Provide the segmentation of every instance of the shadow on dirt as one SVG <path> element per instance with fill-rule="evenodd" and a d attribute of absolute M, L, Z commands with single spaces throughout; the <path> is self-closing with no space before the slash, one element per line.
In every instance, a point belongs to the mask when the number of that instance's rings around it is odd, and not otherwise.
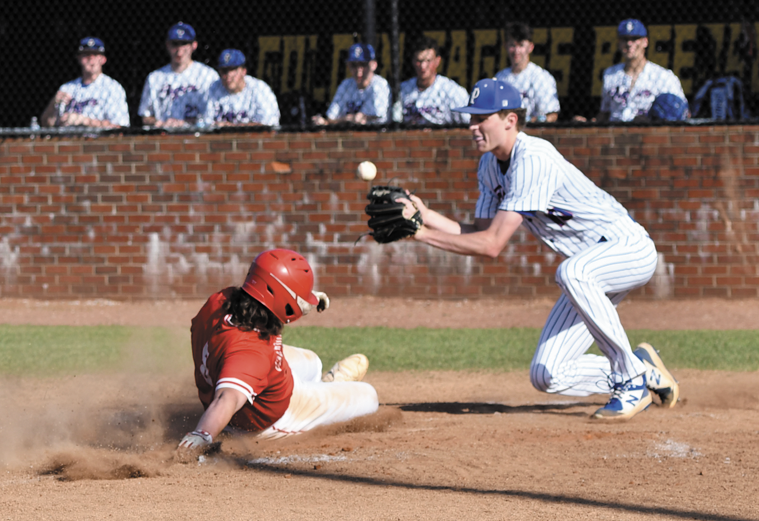
<path fill-rule="evenodd" d="M 280 468 L 268 465 L 252 465 L 248 463 L 246 467 L 273 474 L 308 477 L 332 481 L 358 483 L 382 487 L 434 491 L 447 491 L 464 494 L 512 497 L 537 500 L 546 503 L 571 504 L 606 509 L 610 512 L 624 512 L 658 516 L 666 516 L 670 518 L 706 521 L 754 521 L 749 518 L 720 515 L 683 509 L 641 505 L 637 503 L 621 503 L 617 501 L 605 501 L 566 495 L 545 493 L 511 489 L 481 489 L 477 488 L 401 482 L 360 476 L 353 476 L 295 469 L 291 468 Z M 238 465 L 243 465 L 242 461 L 238 460 Z"/>
<path fill-rule="evenodd" d="M 406 412 L 434 412 L 457 415 L 464 414 L 528 414 L 533 413 L 556 414 L 567 416 L 587 416 L 587 412 L 566 412 L 577 407 L 586 407 L 598 404 L 594 402 L 566 402 L 546 404 L 535 404 L 512 406 L 495 403 L 469 402 L 433 402 L 431 403 L 399 404 L 383 404 L 396 407 Z"/>

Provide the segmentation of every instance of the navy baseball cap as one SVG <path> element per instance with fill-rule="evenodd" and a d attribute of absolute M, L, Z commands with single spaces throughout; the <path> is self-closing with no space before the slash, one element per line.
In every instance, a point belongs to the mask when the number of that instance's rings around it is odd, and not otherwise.
<path fill-rule="evenodd" d="M 649 111 L 649 116 L 652 121 L 682 121 L 687 118 L 688 108 L 687 101 L 674 94 L 668 93 L 657 95 Z"/>
<path fill-rule="evenodd" d="M 245 55 L 239 49 L 226 49 L 219 54 L 218 63 L 218 68 L 236 68 L 245 65 L 246 61 Z"/>
<path fill-rule="evenodd" d="M 376 60 L 374 48 L 370 44 L 360 43 L 355 43 L 349 48 L 347 62 L 367 62 Z"/>
<path fill-rule="evenodd" d="M 621 22 L 618 27 L 618 36 L 625 37 L 631 37 L 638 38 L 647 36 L 647 29 L 641 21 L 636 19 L 626 19 Z"/>
<path fill-rule="evenodd" d="M 521 95 L 518 90 L 508 83 L 498 80 L 489 78 L 478 81 L 475 85 L 470 95 L 468 105 L 464 107 L 453 108 L 452 111 L 474 114 L 490 114 L 508 109 L 519 109 L 522 105 Z"/>
<path fill-rule="evenodd" d="M 193 27 L 180 21 L 169 29 L 167 36 L 167 40 L 172 41 L 194 42 L 196 38 L 196 34 Z"/>
<path fill-rule="evenodd" d="M 78 54 L 105 54 L 105 47 L 103 41 L 97 38 L 93 37 L 84 37 L 79 43 L 78 50 Z"/>

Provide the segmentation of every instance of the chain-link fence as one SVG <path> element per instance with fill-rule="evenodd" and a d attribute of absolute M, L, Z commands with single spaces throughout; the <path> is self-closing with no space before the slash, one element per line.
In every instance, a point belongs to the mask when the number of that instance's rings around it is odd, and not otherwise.
<path fill-rule="evenodd" d="M 604 69 L 627 60 L 618 44 L 618 24 L 631 17 L 645 23 L 647 61 L 673 71 L 696 118 L 749 119 L 759 114 L 759 70 L 756 35 L 759 24 L 759 3 L 748 0 L 686 0 L 669 2 L 642 0 L 632 4 L 604 1 L 535 0 L 530 2 L 427 0 L 358 0 L 253 2 L 236 0 L 222 0 L 212 3 L 191 0 L 154 2 L 143 0 L 109 3 L 86 0 L 71 0 L 51 3 L 35 1 L 6 3 L 0 18 L 0 40 L 3 45 L 0 108 L 0 127 L 29 127 L 34 116 L 38 122 L 61 85 L 82 75 L 76 56 L 82 37 L 94 36 L 105 42 L 107 61 L 101 70 L 124 87 L 132 130 L 141 132 L 144 121 L 138 111 L 147 74 L 170 63 L 166 45 L 167 30 L 180 20 L 193 26 L 198 36 L 193 60 L 215 67 L 221 50 L 236 47 L 247 57 L 247 74 L 266 82 L 276 97 L 282 128 L 311 127 L 313 115 L 325 113 L 342 80 L 353 73 L 346 63 L 350 46 L 358 40 L 372 43 L 376 52 L 376 75 L 386 78 L 397 102 L 402 81 L 415 77 L 414 44 L 422 34 L 434 38 L 439 45 L 438 74 L 452 79 L 468 91 L 479 79 L 493 76 L 510 65 L 508 22 L 525 21 L 532 29 L 530 61 L 552 74 L 559 103 L 558 122 L 571 123 L 579 116 L 590 119 L 610 109 L 603 96 L 611 97 L 612 109 L 632 105 L 628 95 L 634 94 L 635 80 L 648 99 L 653 99 L 659 78 L 635 70 L 617 84 L 604 82 Z"/>

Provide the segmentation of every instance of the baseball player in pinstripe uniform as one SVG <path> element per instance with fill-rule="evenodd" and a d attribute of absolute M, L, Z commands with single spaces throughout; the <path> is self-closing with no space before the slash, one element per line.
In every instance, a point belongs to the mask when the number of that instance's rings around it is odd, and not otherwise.
<path fill-rule="evenodd" d="M 530 55 L 534 48 L 532 30 L 527 24 L 514 22 L 506 25 L 504 39 L 510 62 L 510 67 L 504 69 L 496 74 L 495 78 L 513 85 L 522 94 L 522 106 L 526 111 L 526 121 L 542 121 L 551 122 L 556 121 L 560 110 L 556 81 L 550 73 L 530 60 Z"/>
<path fill-rule="evenodd" d="M 604 71 L 601 107 L 596 121 L 622 121 L 645 120 L 654 101 L 658 95 L 667 93 L 675 95 L 688 105 L 679 79 L 672 71 L 647 60 L 645 52 L 648 45 L 647 30 L 643 23 L 636 19 L 622 20 L 618 27 L 618 47 L 623 59 L 621 63 L 611 66 Z M 586 121 L 582 116 L 575 116 L 575 121 Z"/>
<path fill-rule="evenodd" d="M 145 82 L 138 111 L 144 125 L 153 125 L 157 127 L 179 127 L 194 123 L 199 115 L 205 112 L 208 90 L 212 83 L 219 79 L 217 72 L 207 65 L 192 60 L 192 54 L 197 48 L 196 33 L 190 25 L 180 22 L 169 28 L 166 41 L 166 48 L 171 58 L 170 64 L 151 72 Z"/>
<path fill-rule="evenodd" d="M 400 89 L 400 99 L 395 103 L 393 117 L 394 121 L 420 125 L 439 125 L 464 124 L 469 122 L 469 114 L 453 112 L 452 109 L 466 103 L 468 98 L 468 92 L 455 81 L 436 73 L 441 61 L 438 44 L 435 39 L 426 36 L 421 38 L 415 43 L 412 54 L 412 62 L 417 76 L 402 83 Z"/>
<path fill-rule="evenodd" d="M 284 325 L 294 322 L 312 310 L 323 311 L 330 306 L 326 293 L 313 291 L 313 271 L 304 257 L 292 250 L 276 249 L 263 252 L 254 259 L 242 287 L 229 287 L 212 295 L 193 319 L 191 330 L 192 351 L 198 395 L 205 409 L 195 429 L 181 440 L 178 449 L 182 452 L 210 445 L 224 429 L 251 432 L 262 438 L 278 438 L 300 433 L 321 426 L 373 413 L 378 409 L 378 398 L 374 387 L 361 381 L 370 364 L 364 355 L 355 354 L 339 362 L 322 376 L 322 362 L 312 350 L 283 345 L 281 335 Z"/>
<path fill-rule="evenodd" d="M 206 114 L 207 121 L 212 122 L 217 126 L 232 126 L 255 125 L 278 126 L 280 121 L 280 113 L 277 99 L 270 87 L 264 82 L 247 75 L 246 58 L 240 50 L 234 49 L 226 49 L 219 55 L 218 66 L 220 79 L 212 84 L 209 90 Z"/>
<path fill-rule="evenodd" d="M 377 66 L 374 48 L 370 44 L 355 43 L 349 49 L 346 62 L 353 76 L 344 80 L 339 85 L 325 116 L 317 115 L 312 118 L 312 122 L 317 125 L 324 125 L 348 122 L 359 124 L 382 124 L 387 123 L 391 104 L 391 92 L 388 82 L 383 78 L 375 74 Z"/>
<path fill-rule="evenodd" d="M 130 123 L 125 90 L 117 81 L 102 73 L 102 68 L 107 60 L 103 41 L 94 37 L 86 37 L 80 41 L 76 57 L 81 69 L 81 77 L 64 84 L 49 103 L 41 116 L 42 126 L 79 126 L 109 128 L 118 127 L 128 127 Z"/>
<path fill-rule="evenodd" d="M 610 195 L 599 188 L 570 163 L 547 141 L 521 133 L 525 123 L 520 94 L 511 84 L 487 78 L 478 82 L 471 93 L 468 106 L 457 109 L 472 114 L 470 126 L 475 144 L 482 155 L 478 169 L 479 193 L 474 224 L 460 224 L 429 208 L 416 196 L 410 195 L 425 223 L 415 236 L 416 240 L 453 253 L 498 257 L 521 224 L 548 247 L 566 258 L 558 267 L 555 278 L 563 293 L 549 315 L 531 365 L 531 383 L 541 391 L 582 397 L 595 393 L 612 393 L 608 403 L 592 415 L 599 420 L 629 419 L 652 403 L 652 393 L 657 394 L 667 408 L 675 405 L 679 392 L 678 384 L 664 366 L 655 349 L 648 344 L 642 344 L 633 352 L 615 307 L 630 291 L 647 283 L 654 273 L 657 261 L 656 248 L 645 229 L 631 218 L 625 208 Z M 605 356 L 586 354 L 594 340 Z M 417 210 L 410 203 L 406 203 L 408 216 Z"/>

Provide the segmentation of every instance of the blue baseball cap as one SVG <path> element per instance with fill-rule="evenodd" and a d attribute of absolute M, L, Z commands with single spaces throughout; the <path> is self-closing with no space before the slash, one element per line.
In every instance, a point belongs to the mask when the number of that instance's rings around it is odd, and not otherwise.
<path fill-rule="evenodd" d="M 167 36 L 167 40 L 172 41 L 194 42 L 196 38 L 196 34 L 193 27 L 180 21 L 169 29 Z"/>
<path fill-rule="evenodd" d="M 617 34 L 622 37 L 633 37 L 638 38 L 647 36 L 647 29 L 641 21 L 636 19 L 626 19 L 619 23 Z"/>
<path fill-rule="evenodd" d="M 654 100 L 648 114 L 652 121 L 682 121 L 687 118 L 688 110 L 688 106 L 687 101 L 672 93 L 665 93 L 657 96 Z"/>
<path fill-rule="evenodd" d="M 489 78 L 478 81 L 475 85 L 470 95 L 467 107 L 452 108 L 453 111 L 474 114 L 489 114 L 508 109 L 519 109 L 522 105 L 521 93 L 509 83 L 494 79 Z"/>
<path fill-rule="evenodd" d="M 84 37 L 79 43 L 78 50 L 78 54 L 105 54 L 105 47 L 103 41 L 97 38 L 93 37 Z"/>
<path fill-rule="evenodd" d="M 218 60 L 218 68 L 236 68 L 245 65 L 246 61 L 245 55 L 239 49 L 225 49 L 220 53 Z"/>
<path fill-rule="evenodd" d="M 360 43 L 356 43 L 349 48 L 347 62 L 367 62 L 376 60 L 374 48 L 370 44 Z"/>

